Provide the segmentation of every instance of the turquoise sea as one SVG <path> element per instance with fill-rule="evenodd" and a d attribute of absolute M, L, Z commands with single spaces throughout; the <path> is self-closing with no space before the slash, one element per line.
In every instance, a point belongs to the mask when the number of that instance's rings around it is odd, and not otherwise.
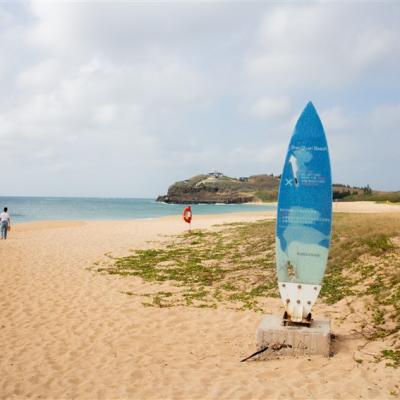
<path fill-rule="evenodd" d="M 2 211 L 3 207 L 7 206 L 13 223 L 18 223 L 47 220 L 124 220 L 146 218 L 155 218 L 170 215 L 181 215 L 185 206 L 181 205 L 159 203 L 152 199 L 126 198 L 84 198 L 62 197 L 22 197 L 0 196 L 0 206 Z M 228 205 L 224 204 L 206 205 L 201 204 L 199 205 L 192 205 L 192 209 L 194 217 L 199 214 L 214 214 L 235 212 L 258 211 L 267 211 L 276 209 L 275 205 L 261 205 L 239 204 Z"/>

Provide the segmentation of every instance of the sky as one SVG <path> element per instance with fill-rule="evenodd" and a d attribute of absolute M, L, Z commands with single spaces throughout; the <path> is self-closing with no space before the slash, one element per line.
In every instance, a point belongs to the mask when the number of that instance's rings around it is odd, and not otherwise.
<path fill-rule="evenodd" d="M 298 117 L 309 100 L 313 102 L 321 118 L 328 140 L 334 182 L 386 190 L 400 190 L 399 166 L 400 156 L 400 2 L 345 2 L 323 1 L 297 2 L 207 1 L 167 2 L 122 2 L 0 1 L 0 195 L 134 197 L 152 197 L 165 193 L 172 182 L 216 170 L 233 177 L 281 173 L 288 143 Z"/>

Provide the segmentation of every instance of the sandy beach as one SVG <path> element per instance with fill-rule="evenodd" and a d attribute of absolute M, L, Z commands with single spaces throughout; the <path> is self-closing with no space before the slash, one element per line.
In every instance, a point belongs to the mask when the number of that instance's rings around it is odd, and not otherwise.
<path fill-rule="evenodd" d="M 330 306 L 318 301 L 313 312 L 322 318 L 331 318 L 333 333 L 338 336 L 334 344 L 335 355 L 329 359 L 320 357 L 241 363 L 241 359 L 255 351 L 255 330 L 263 315 L 253 311 L 235 311 L 222 306 L 215 309 L 184 307 L 159 308 L 143 306 L 139 298 L 124 293 L 151 285 L 136 278 L 126 278 L 97 273 L 92 267 L 105 259 L 107 254 L 114 256 L 128 255 L 131 249 L 154 247 L 154 243 L 165 236 L 178 234 L 187 229 L 179 217 L 166 217 L 155 220 L 39 222 L 14 226 L 7 241 L 0 242 L 0 348 L 0 397 L 4 399 L 40 398 L 45 399 L 238 399 L 390 399 L 400 396 L 400 371 L 380 363 L 356 363 L 357 348 L 366 341 L 353 331 L 356 316 L 351 314 L 345 300 Z M 211 229 L 216 224 L 274 218 L 275 212 L 258 212 L 203 216 L 195 217 L 193 229 Z M 400 205 L 360 203 L 334 203 L 335 212 L 400 212 Z M 280 299 L 266 299 L 263 308 L 264 313 L 282 313 Z M 363 350 L 373 351 L 373 344 Z M 357 311 L 358 304 L 351 305 Z"/>

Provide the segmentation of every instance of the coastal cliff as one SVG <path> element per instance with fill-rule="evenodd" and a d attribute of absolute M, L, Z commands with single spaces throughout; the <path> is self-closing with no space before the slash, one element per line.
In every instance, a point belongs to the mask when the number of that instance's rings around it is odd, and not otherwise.
<path fill-rule="evenodd" d="M 267 174 L 236 178 L 229 177 L 219 172 L 213 172 L 211 173 L 198 175 L 186 180 L 177 182 L 170 186 L 166 195 L 162 195 L 157 198 L 157 201 L 161 202 L 181 204 L 195 204 L 199 203 L 212 204 L 218 203 L 233 204 L 252 202 L 261 202 L 276 201 L 279 187 L 280 176 L 268 175 Z M 392 192 L 374 191 L 368 185 L 364 187 L 356 187 L 340 184 L 333 184 L 333 201 L 377 201 L 400 202 L 400 192 Z"/>
<path fill-rule="evenodd" d="M 275 201 L 277 197 L 277 193 L 279 184 L 279 177 L 272 175 L 258 175 L 247 177 L 235 178 L 229 177 L 217 172 L 199 175 L 183 181 L 179 181 L 169 187 L 167 195 L 159 196 L 156 200 L 161 202 L 182 204 L 191 203 L 191 204 L 202 203 L 210 204 L 219 203 L 231 204 L 238 203 L 268 201 Z"/>

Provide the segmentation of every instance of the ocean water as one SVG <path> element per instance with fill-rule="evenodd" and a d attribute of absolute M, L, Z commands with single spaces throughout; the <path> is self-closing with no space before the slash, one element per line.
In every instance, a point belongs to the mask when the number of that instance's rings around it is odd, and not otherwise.
<path fill-rule="evenodd" d="M 181 215 L 185 206 L 183 205 L 168 204 L 156 202 L 152 199 L 114 198 L 83 198 L 61 197 L 0 197 L 0 206 L 2 212 L 3 207 L 7 206 L 13 223 L 18 223 L 47 220 L 124 220 L 146 218 L 154 218 L 171 215 Z M 199 205 L 192 205 L 193 217 L 199 214 L 216 214 L 234 212 L 259 211 L 268 211 L 276 209 L 275 205 L 263 205 L 237 204 L 229 205 L 221 204 L 209 205 L 201 204 Z"/>

